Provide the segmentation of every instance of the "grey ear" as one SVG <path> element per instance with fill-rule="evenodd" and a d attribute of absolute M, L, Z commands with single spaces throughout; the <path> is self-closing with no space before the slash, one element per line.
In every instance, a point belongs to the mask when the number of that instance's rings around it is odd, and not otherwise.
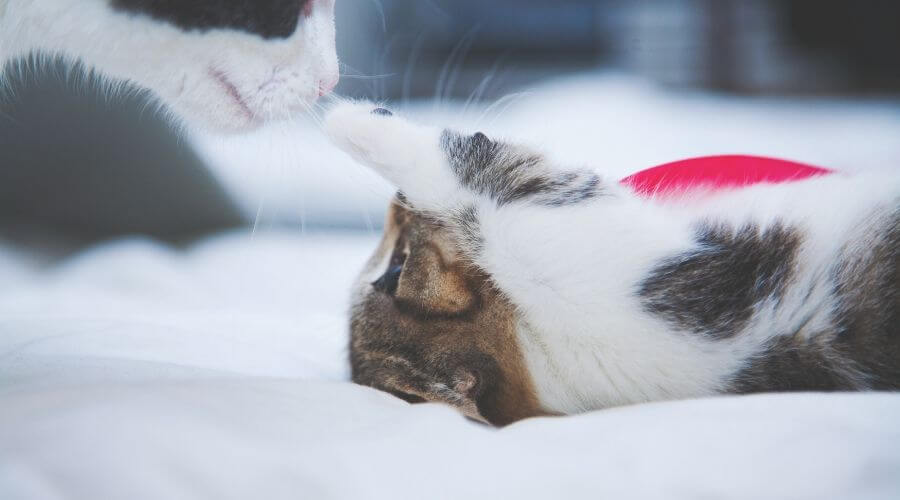
<path fill-rule="evenodd" d="M 473 143 L 478 146 L 483 145 L 490 144 L 491 140 L 482 132 L 476 132 L 473 136 Z"/>

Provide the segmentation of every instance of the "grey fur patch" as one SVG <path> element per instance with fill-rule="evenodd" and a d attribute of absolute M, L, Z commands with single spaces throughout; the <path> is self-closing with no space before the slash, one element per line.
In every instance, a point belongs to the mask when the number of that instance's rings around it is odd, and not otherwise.
<path fill-rule="evenodd" d="M 477 209 L 473 206 L 468 206 L 454 213 L 454 226 L 458 233 L 457 235 L 464 245 L 471 258 L 477 258 L 483 250 L 484 242 L 481 230 Z"/>
<path fill-rule="evenodd" d="M 855 363 L 829 344 L 827 340 L 817 343 L 791 335 L 784 335 L 772 339 L 763 352 L 751 359 L 748 365 L 737 374 L 730 387 L 730 392 L 743 393 L 797 391 L 818 391 L 859 390 L 868 388 L 866 377 L 857 367 Z M 830 337 L 829 332 L 819 332 L 814 336 L 823 339 Z"/>
<path fill-rule="evenodd" d="M 705 335 L 715 339 L 726 339 L 739 333 L 751 318 L 756 305 L 767 300 L 779 300 L 793 275 L 797 250 L 802 240 L 798 231 L 776 223 L 762 231 L 757 225 L 746 225 L 736 230 L 726 225 L 707 224 L 700 225 L 696 233 L 697 249 L 668 258 L 659 264 L 640 285 L 639 294 L 647 311 L 661 317 L 677 328 Z"/>
<path fill-rule="evenodd" d="M 442 134 L 441 145 L 457 177 L 463 186 L 479 194 L 486 195 L 500 205 L 525 200 L 544 206 L 557 207 L 576 204 L 595 198 L 603 193 L 601 178 L 596 174 L 587 170 L 563 172 L 553 172 L 546 168 L 543 156 L 517 151 L 513 147 L 492 141 L 480 132 L 469 137 L 446 129 Z"/>
<path fill-rule="evenodd" d="M 847 390 L 900 390 L 900 215 L 895 211 L 892 215 L 874 214 L 868 219 L 879 222 L 860 229 L 858 237 L 842 252 L 830 275 L 832 295 L 838 307 L 832 311 L 832 321 L 822 332 L 788 332 L 777 337 L 736 376 L 731 387 L 737 392 L 817 390 L 822 391 Z"/>
<path fill-rule="evenodd" d="M 895 209 L 886 214 L 874 214 L 868 219 L 877 221 L 876 226 L 862 229 L 868 236 L 861 236 L 854 246 L 845 250 L 840 262 L 833 271 L 834 293 L 839 305 L 835 320 L 839 330 L 832 344 L 842 355 L 855 361 L 870 378 L 869 385 L 874 389 L 900 389 L 900 210 Z"/>

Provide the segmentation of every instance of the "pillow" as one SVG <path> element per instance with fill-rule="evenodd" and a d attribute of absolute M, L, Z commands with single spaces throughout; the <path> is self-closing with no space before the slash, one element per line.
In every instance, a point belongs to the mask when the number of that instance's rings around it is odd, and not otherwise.
<path fill-rule="evenodd" d="M 668 163 L 638 172 L 621 180 L 622 184 L 628 186 L 642 196 L 655 197 L 678 194 L 697 189 L 710 189 L 714 191 L 742 188 L 761 183 L 777 183 L 792 182 L 817 176 L 833 174 L 833 170 L 780 159 L 741 155 L 725 155 L 694 158 Z"/>

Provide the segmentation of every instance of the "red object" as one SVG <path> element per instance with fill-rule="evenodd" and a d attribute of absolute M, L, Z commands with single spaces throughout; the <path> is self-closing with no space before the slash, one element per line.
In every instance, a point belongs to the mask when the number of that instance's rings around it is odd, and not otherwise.
<path fill-rule="evenodd" d="M 781 183 L 801 180 L 816 176 L 833 174 L 833 170 L 779 159 L 740 155 L 705 157 L 683 160 L 665 164 L 639 172 L 621 180 L 622 184 L 629 186 L 639 194 L 650 197 L 681 193 L 699 188 L 712 190 L 735 189 L 761 183 Z"/>

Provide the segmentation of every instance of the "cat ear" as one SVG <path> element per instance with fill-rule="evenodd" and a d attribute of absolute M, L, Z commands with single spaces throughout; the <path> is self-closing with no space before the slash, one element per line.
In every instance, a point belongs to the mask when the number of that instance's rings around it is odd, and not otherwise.
<path fill-rule="evenodd" d="M 429 385 L 427 392 L 421 396 L 425 401 L 446 403 L 452 406 L 469 418 L 485 423 L 492 423 L 481 412 L 478 405 L 479 398 L 489 381 L 485 380 L 483 372 L 476 365 L 464 364 L 457 367 L 449 378 L 445 380 L 437 380 Z"/>
<path fill-rule="evenodd" d="M 480 146 L 483 146 L 491 144 L 491 140 L 484 133 L 480 132 L 476 132 L 473 136 L 473 143 Z"/>
<path fill-rule="evenodd" d="M 425 402 L 446 404 L 455 408 L 468 417 L 482 422 L 489 423 L 488 419 L 481 415 L 477 403 L 479 395 L 483 392 L 484 382 L 481 371 L 465 365 L 461 365 L 451 371 L 450 375 L 429 373 L 415 369 L 406 364 L 399 364 L 391 367 L 389 376 L 380 380 L 376 386 L 410 403 Z"/>
<path fill-rule="evenodd" d="M 497 362 L 486 354 L 476 351 L 472 351 L 455 357 L 456 366 L 448 384 L 454 394 L 458 395 L 459 401 L 456 405 L 466 416 L 482 422 L 503 425 L 506 420 L 497 406 L 497 391 L 499 386 L 500 372 Z"/>

